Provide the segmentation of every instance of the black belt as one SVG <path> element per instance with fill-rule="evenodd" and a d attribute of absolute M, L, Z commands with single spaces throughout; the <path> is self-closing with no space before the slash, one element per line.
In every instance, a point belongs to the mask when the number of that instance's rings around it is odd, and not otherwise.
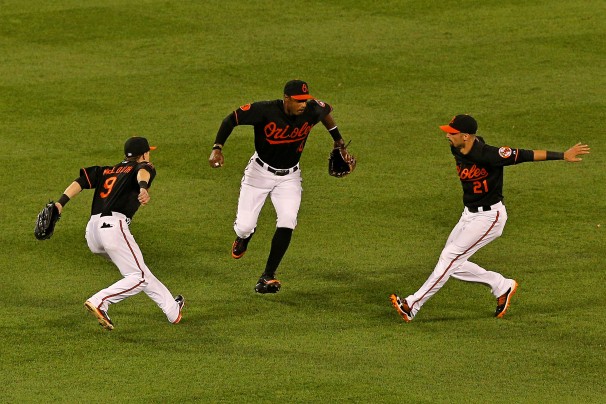
<path fill-rule="evenodd" d="M 115 212 L 116 213 L 120 216 L 116 216 L 117 217 L 122 218 L 123 215 L 124 217 L 125 222 L 126 220 L 127 225 L 130 225 L 132 218 L 128 217 L 125 215 L 119 212 Z M 100 217 L 104 217 L 115 216 L 113 211 L 112 213 L 111 211 L 109 212 L 102 213 L 101 212 Z"/>
<path fill-rule="evenodd" d="M 284 176 L 295 172 L 299 169 L 298 165 L 293 167 L 294 168 L 286 169 L 275 169 L 264 163 L 261 159 L 257 157 L 255 160 L 259 165 L 275 175 L 280 176 Z"/>
<path fill-rule="evenodd" d="M 478 207 L 468 207 L 466 208 L 470 211 L 468 212 L 474 213 L 483 212 L 492 210 L 492 206 L 480 206 Z"/>

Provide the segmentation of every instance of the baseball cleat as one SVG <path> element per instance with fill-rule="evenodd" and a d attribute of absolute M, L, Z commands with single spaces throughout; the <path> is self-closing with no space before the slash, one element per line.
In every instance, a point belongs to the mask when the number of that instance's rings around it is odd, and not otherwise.
<path fill-rule="evenodd" d="M 245 238 L 236 237 L 236 238 L 232 245 L 232 256 L 234 259 L 238 259 L 242 257 L 247 250 L 247 247 L 250 240 L 254 234 L 254 231 L 249 237 Z"/>
<path fill-rule="evenodd" d="M 410 308 L 407 303 L 405 299 L 403 301 L 397 294 L 391 294 L 390 299 L 392 304 L 398 313 L 403 319 L 407 323 L 411 322 L 414 316 L 413 315 Z"/>
<path fill-rule="evenodd" d="M 255 287 L 255 292 L 263 294 L 270 293 L 276 293 L 280 290 L 281 286 L 280 281 L 272 277 L 262 276 L 258 281 Z"/>
<path fill-rule="evenodd" d="M 495 315 L 498 318 L 502 318 L 505 314 L 508 309 L 510 304 L 511 298 L 516 292 L 518 287 L 518 283 L 513 279 L 513 285 L 508 289 L 506 293 L 497 298 L 497 305 Z"/>
<path fill-rule="evenodd" d="M 182 295 L 178 295 L 175 299 L 175 302 L 178 304 L 179 308 L 179 314 L 177 318 L 173 323 L 173 324 L 177 324 L 181 321 L 182 315 L 182 310 L 185 304 L 185 300 L 183 296 Z"/>
<path fill-rule="evenodd" d="M 97 319 L 100 325 L 105 329 L 110 331 L 114 329 L 113 323 L 105 311 L 98 308 L 88 301 L 86 301 L 84 305 L 88 311 L 92 313 Z"/>

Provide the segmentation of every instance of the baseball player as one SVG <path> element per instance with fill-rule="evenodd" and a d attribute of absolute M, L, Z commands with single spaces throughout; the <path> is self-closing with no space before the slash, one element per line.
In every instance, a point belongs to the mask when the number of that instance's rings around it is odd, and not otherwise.
<path fill-rule="evenodd" d="M 141 251 L 129 229 L 130 222 L 140 205 L 146 205 L 150 202 L 149 188 L 156 174 L 154 166 L 149 162 L 150 151 L 156 147 L 150 147 L 146 138 L 140 137 L 132 137 L 126 141 L 124 147 L 125 159 L 114 166 L 93 166 L 80 169 L 80 175 L 67 188 L 56 204 L 60 213 L 67 203 L 84 189 L 94 189 L 90 219 L 86 228 L 86 240 L 91 251 L 112 261 L 119 269 L 123 278 L 107 288 L 100 291 L 88 299 L 84 305 L 97 319 L 100 325 L 109 331 L 115 327 L 107 312 L 110 304 L 116 303 L 144 291 L 162 310 L 173 325 L 181 321 L 181 311 L 185 302 L 183 296 L 173 297 L 167 287 L 155 277 L 145 263 Z"/>
<path fill-rule="evenodd" d="M 518 287 L 516 280 L 504 277 L 500 273 L 489 271 L 468 260 L 477 251 L 502 234 L 507 218 L 507 214 L 503 200 L 503 166 L 526 162 L 552 160 L 565 160 L 569 162 L 580 162 L 578 155 L 588 154 L 590 149 L 587 145 L 579 143 L 564 152 L 553 152 L 542 150 L 527 150 L 508 147 L 496 147 L 486 144 L 483 138 L 476 135 L 477 121 L 469 115 L 457 115 L 448 124 L 439 127 L 445 132 L 455 159 L 457 171 L 463 188 L 463 198 L 464 208 L 461 218 L 451 233 L 432 273 L 418 291 L 404 299 L 395 294 L 390 295 L 391 302 L 405 322 L 409 322 L 414 318 L 425 302 L 439 290 L 451 276 L 462 281 L 478 283 L 489 286 L 493 295 L 497 298 L 495 317 L 502 318 L 508 309 L 511 299 Z"/>
<path fill-rule="evenodd" d="M 225 117 L 218 131 L 208 162 L 212 168 L 218 168 L 224 165 L 223 146 L 235 127 L 239 125 L 250 125 L 254 127 L 254 137 L 255 151 L 246 166 L 242 180 L 234 229 L 237 236 L 232 246 L 232 257 L 238 259 L 243 256 L 256 229 L 258 217 L 269 194 L 277 215 L 277 222 L 266 266 L 254 289 L 258 293 L 277 293 L 282 285 L 275 277 L 277 269 L 290 244 L 292 233 L 296 226 L 302 191 L 299 161 L 309 135 L 312 129 L 318 122 L 322 122 L 334 140 L 335 147 L 344 147 L 344 141 L 331 114 L 332 110 L 331 106 L 311 96 L 306 82 L 299 80 L 291 80 L 285 84 L 282 99 L 256 102 L 242 106 Z"/>

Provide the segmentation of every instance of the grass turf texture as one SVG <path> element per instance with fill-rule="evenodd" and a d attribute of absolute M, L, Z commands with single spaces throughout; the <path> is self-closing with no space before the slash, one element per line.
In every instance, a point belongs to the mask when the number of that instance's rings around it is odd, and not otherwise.
<path fill-rule="evenodd" d="M 0 0 L 0 182 L 3 196 L 0 223 L 2 281 L 0 287 L 2 401 L 139 402 L 215 401 L 240 402 L 397 402 L 600 402 L 606 393 L 603 381 L 605 362 L 604 212 L 605 32 L 606 11 L 601 1 L 412 2 L 408 1 L 258 2 L 224 1 L 44 1 Z M 226 166 L 212 171 L 205 163 L 220 122 L 228 112 L 249 101 L 280 98 L 283 83 L 292 78 L 309 80 L 311 93 L 335 106 L 334 115 L 359 162 L 355 174 L 339 181 L 327 175 L 327 156 L 332 141 L 321 126 L 312 133 L 303 156 L 304 196 L 297 231 L 278 273 L 284 289 L 276 296 L 255 296 L 253 286 L 264 265 L 275 222 L 272 206 L 267 204 L 246 257 L 236 262 L 229 256 L 241 172 L 253 150 L 251 127 L 237 128 L 225 146 Z M 461 193 L 446 139 L 437 128 L 457 113 L 473 113 L 488 143 L 562 151 L 578 141 L 589 143 L 593 152 L 579 166 L 561 162 L 529 163 L 506 169 L 505 194 L 510 218 L 503 237 L 477 253 L 473 261 L 517 279 L 521 286 L 505 319 L 493 319 L 495 301 L 486 288 L 450 280 L 409 325 L 402 322 L 389 304 L 388 295 L 395 291 L 405 296 L 418 288 L 426 278 L 461 210 Z M 119 278 L 117 269 L 88 252 L 83 236 L 92 193 L 84 193 L 68 205 L 52 239 L 41 243 L 32 237 L 35 214 L 49 198 L 57 198 L 84 165 L 117 163 L 125 138 L 137 133 L 160 147 L 151 157 L 158 170 L 150 205 L 138 212 L 131 227 L 153 272 L 176 294 L 181 293 L 188 299 L 182 324 L 173 326 L 143 293 L 110 308 L 117 330 L 104 333 L 82 305 L 86 298 Z"/>

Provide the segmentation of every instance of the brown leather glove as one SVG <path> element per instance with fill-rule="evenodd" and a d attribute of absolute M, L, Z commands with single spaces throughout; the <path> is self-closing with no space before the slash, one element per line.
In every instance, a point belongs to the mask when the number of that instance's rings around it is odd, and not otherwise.
<path fill-rule="evenodd" d="M 328 169 L 329 175 L 334 176 L 339 178 L 347 175 L 351 173 L 355 168 L 357 163 L 355 157 L 349 153 L 346 146 L 342 145 L 343 146 L 336 147 L 330 152 Z"/>

